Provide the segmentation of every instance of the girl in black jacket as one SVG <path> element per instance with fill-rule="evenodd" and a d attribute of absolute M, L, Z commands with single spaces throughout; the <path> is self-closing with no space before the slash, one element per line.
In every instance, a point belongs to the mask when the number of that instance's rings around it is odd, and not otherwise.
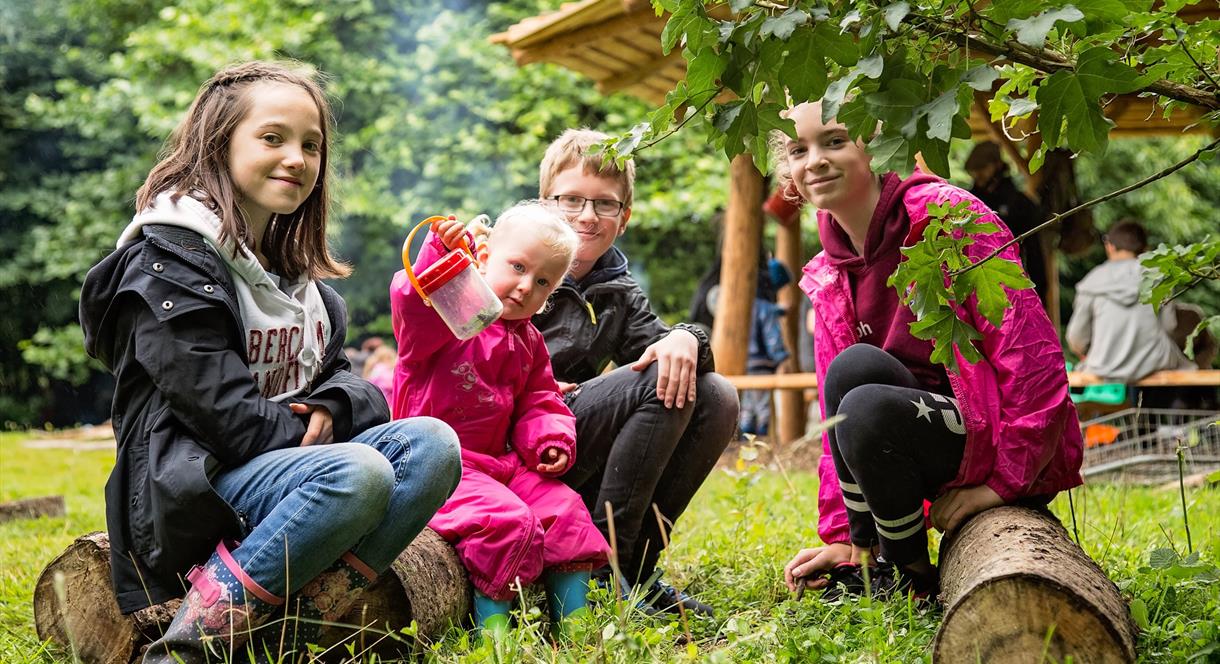
<path fill-rule="evenodd" d="M 197 662 L 242 651 L 251 632 L 275 616 L 303 618 L 266 627 L 251 649 L 261 655 L 283 643 L 297 650 L 316 640 L 322 622 L 340 618 L 375 576 L 385 570 L 453 491 L 460 475 L 459 446 L 453 430 L 437 420 L 419 418 L 390 422 L 386 401 L 377 388 L 351 374 L 342 348 L 347 325 L 344 301 L 319 279 L 345 276 L 349 269 L 329 256 L 326 240 L 329 107 L 317 83 L 306 73 L 276 63 L 252 62 L 224 69 L 206 82 L 137 196 L 138 214 L 121 236 L 116 251 L 90 270 L 82 291 L 81 316 L 88 351 L 107 365 L 117 378 L 113 412 L 119 452 L 106 489 L 114 587 L 121 610 L 128 613 L 182 594 L 183 576 L 192 584 L 174 621 L 146 653 L 145 662 Z"/>

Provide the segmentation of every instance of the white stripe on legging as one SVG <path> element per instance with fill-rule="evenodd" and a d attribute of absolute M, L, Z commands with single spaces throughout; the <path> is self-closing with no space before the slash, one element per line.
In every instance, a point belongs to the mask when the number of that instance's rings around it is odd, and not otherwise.
<path fill-rule="evenodd" d="M 924 514 L 922 506 L 914 512 L 898 519 L 890 520 L 882 519 L 878 517 L 874 517 L 874 519 L 879 526 L 889 527 L 892 528 L 906 525 L 913 519 L 917 518 L 922 519 Z"/>
<path fill-rule="evenodd" d="M 893 541 L 902 540 L 924 529 L 924 522 L 921 520 L 916 522 L 910 527 L 904 530 L 896 532 L 890 531 L 878 525 L 877 530 L 879 535 Z"/>
<path fill-rule="evenodd" d="M 866 502 L 856 501 L 849 499 L 844 495 L 843 501 L 846 507 L 855 511 L 860 512 L 868 513 L 871 511 Z"/>

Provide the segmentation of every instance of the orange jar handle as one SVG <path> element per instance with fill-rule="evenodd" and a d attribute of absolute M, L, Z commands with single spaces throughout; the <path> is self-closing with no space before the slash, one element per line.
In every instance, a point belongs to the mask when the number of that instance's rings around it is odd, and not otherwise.
<path fill-rule="evenodd" d="M 453 216 L 432 215 L 416 224 L 408 234 L 402 248 L 402 261 L 409 280 L 426 305 L 432 306 L 430 299 L 423 291 L 419 283 L 410 258 L 410 248 L 414 237 L 417 231 L 426 225 L 431 226 L 436 223 L 450 219 L 457 219 Z M 479 264 L 477 256 L 472 252 L 465 238 L 463 236 L 460 241 L 460 247 L 469 255 L 476 266 Z"/>

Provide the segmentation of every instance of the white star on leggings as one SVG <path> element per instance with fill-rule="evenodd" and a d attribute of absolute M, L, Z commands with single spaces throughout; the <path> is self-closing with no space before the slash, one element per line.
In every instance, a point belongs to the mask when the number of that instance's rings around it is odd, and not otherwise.
<path fill-rule="evenodd" d="M 916 417 L 919 418 L 921 417 L 925 419 L 930 423 L 931 421 L 930 414 L 933 410 L 924 403 L 924 402 L 921 396 L 918 402 L 914 401 L 909 402 L 915 405 L 918 410 Z"/>

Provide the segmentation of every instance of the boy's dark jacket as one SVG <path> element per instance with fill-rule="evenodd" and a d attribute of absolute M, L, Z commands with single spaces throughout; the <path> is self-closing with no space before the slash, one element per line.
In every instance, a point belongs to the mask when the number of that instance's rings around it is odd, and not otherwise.
<path fill-rule="evenodd" d="M 543 311 L 532 318 L 532 322 L 544 335 L 556 381 L 578 383 L 597 377 L 610 361 L 621 367 L 637 361 L 648 346 L 665 336 L 673 329 L 684 329 L 693 334 L 700 344 L 696 370 L 701 374 L 715 369 L 707 335 L 696 326 L 680 323 L 671 328 L 655 315 L 646 296 L 629 272 L 627 258 L 617 247 L 612 246 L 598 260 L 588 275 L 578 283 L 569 277 L 555 290 Z"/>
<path fill-rule="evenodd" d="M 264 452 L 298 446 L 306 431 L 308 418 L 292 413 L 287 404 L 263 399 L 248 367 L 242 322 L 229 270 L 199 234 L 179 227 L 151 225 L 144 228 L 144 237 L 121 247 L 89 271 L 82 290 L 80 312 L 87 352 L 107 366 L 116 378 L 112 420 L 118 445 L 116 462 L 106 486 L 106 514 L 111 546 L 112 579 L 121 612 L 128 613 L 185 593 L 181 575 L 206 560 L 221 538 L 239 540 L 247 533 L 243 517 L 213 491 L 210 481 L 224 468 L 236 466 Z M 334 440 L 341 441 L 389 419 L 387 403 L 378 388 L 352 375 L 342 349 L 346 331 L 346 308 L 341 298 L 328 286 L 318 283 L 333 328 L 321 370 L 305 397 L 290 401 L 326 407 L 333 416 Z"/>

